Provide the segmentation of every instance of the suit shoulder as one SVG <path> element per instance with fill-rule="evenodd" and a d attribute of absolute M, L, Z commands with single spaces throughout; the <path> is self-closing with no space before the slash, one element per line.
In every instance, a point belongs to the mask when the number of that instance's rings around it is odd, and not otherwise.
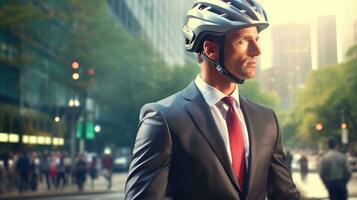
<path fill-rule="evenodd" d="M 185 101 L 184 100 L 182 97 L 182 91 L 180 91 L 176 93 L 158 101 L 145 104 L 141 109 L 140 114 L 140 118 L 141 118 L 148 113 L 153 112 L 158 113 L 158 112 L 162 114 L 162 115 L 166 115 L 167 113 L 171 113 L 180 110 L 182 110 Z"/>

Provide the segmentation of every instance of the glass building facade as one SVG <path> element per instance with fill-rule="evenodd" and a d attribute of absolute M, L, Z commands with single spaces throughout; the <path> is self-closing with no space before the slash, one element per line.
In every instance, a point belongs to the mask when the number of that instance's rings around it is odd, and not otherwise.
<path fill-rule="evenodd" d="M 184 49 L 184 38 L 182 34 L 182 28 L 184 24 L 185 16 L 187 11 L 193 4 L 194 0 L 177 1 L 173 0 L 164 0 L 166 1 L 158 0 L 109 0 L 110 5 L 122 23 L 132 35 L 141 37 L 148 40 L 153 47 L 163 58 L 168 65 L 184 65 L 186 59 L 188 59 Z"/>

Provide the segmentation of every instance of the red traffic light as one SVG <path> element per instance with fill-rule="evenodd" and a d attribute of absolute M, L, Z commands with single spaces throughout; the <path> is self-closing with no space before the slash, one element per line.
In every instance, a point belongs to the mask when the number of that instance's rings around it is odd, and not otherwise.
<path fill-rule="evenodd" d="M 87 74 L 91 76 L 93 76 L 95 73 L 94 69 L 91 69 L 91 68 L 87 70 Z"/>

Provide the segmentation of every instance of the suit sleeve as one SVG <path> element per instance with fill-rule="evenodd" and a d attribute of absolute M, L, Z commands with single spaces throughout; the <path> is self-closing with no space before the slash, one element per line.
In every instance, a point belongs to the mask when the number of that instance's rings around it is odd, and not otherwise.
<path fill-rule="evenodd" d="M 150 104 L 143 107 L 141 111 L 139 127 L 137 134 L 133 152 L 133 155 L 129 170 L 128 176 L 125 188 L 125 200 L 144 199 L 149 199 L 158 200 L 165 199 L 166 192 L 168 181 L 169 168 L 171 159 L 171 147 L 172 145 L 171 138 L 167 124 L 164 117 L 161 112 L 154 108 L 153 104 Z"/>
<path fill-rule="evenodd" d="M 268 193 L 269 199 L 279 200 L 283 200 L 287 199 L 292 200 L 296 200 L 301 199 L 300 194 L 293 182 L 290 170 L 288 168 L 284 160 L 284 155 L 283 148 L 281 142 L 281 135 L 279 129 L 279 127 L 275 113 L 274 116 L 277 126 L 277 138 L 276 142 L 271 159 L 269 167 L 269 184 Z"/>

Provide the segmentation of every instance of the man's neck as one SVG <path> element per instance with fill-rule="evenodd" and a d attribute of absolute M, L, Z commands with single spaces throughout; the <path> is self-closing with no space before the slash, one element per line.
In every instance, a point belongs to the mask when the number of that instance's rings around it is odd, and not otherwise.
<path fill-rule="evenodd" d="M 215 69 L 211 70 L 204 70 L 201 68 L 202 69 L 200 75 L 201 79 L 211 86 L 217 89 L 226 95 L 228 95 L 232 94 L 236 87 L 238 87 L 238 84 L 237 84 L 233 81 L 227 77 L 221 74 L 217 71 Z M 211 67 L 213 66 L 208 66 Z"/>

